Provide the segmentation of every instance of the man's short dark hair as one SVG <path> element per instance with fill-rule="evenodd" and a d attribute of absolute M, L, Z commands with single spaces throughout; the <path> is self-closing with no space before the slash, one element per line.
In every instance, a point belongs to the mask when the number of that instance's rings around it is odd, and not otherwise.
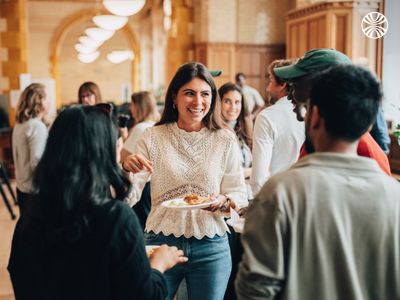
<path fill-rule="evenodd" d="M 365 133 L 375 120 L 382 97 L 381 85 L 375 76 L 369 71 L 363 68 L 352 65 L 337 65 L 324 72 L 314 80 L 310 96 L 310 108 L 317 106 L 320 114 L 325 120 L 326 129 L 332 137 L 341 139 L 352 142 L 358 139 Z"/>
<path fill-rule="evenodd" d="M 236 82 L 238 82 L 241 76 L 242 77 L 243 77 L 245 80 L 246 76 L 245 74 L 240 72 L 241 73 L 237 73 L 235 76 L 235 77 Z"/>

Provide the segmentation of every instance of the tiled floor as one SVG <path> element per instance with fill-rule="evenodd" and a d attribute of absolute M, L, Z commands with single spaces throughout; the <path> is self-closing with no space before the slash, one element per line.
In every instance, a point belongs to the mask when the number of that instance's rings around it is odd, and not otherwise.
<path fill-rule="evenodd" d="M 12 287 L 7 269 L 7 267 L 10 251 L 12 236 L 16 222 L 16 220 L 12 220 L 3 200 L 0 195 L 0 300 L 15 300 Z M 18 215 L 19 211 L 18 207 L 12 203 L 12 208 L 14 213 Z M 10 196 L 7 194 L 9 201 L 12 201 Z M 8 190 L 3 186 L 6 192 Z"/>

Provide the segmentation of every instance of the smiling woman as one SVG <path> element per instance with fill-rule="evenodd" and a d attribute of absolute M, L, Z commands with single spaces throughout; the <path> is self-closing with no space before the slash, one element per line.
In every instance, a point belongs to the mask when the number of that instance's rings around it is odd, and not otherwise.
<path fill-rule="evenodd" d="M 164 110 L 160 121 L 158 125 L 166 124 L 176 122 L 183 127 L 187 116 L 188 125 L 195 129 L 187 131 L 199 131 L 203 126 L 211 130 L 217 130 L 226 127 L 220 116 L 220 104 L 217 100 L 217 89 L 210 73 L 205 66 L 200 63 L 189 63 L 182 66 L 175 75 L 170 84 L 167 91 Z"/>
<path fill-rule="evenodd" d="M 127 200 L 132 206 L 138 201 L 143 187 L 151 172 L 151 190 L 152 208 L 146 224 L 145 232 L 146 244 L 153 245 L 168 244 L 183 247 L 189 257 L 189 264 L 185 266 L 177 266 L 167 273 L 168 299 L 172 299 L 180 282 L 185 278 L 187 283 L 188 293 L 196 298 L 209 299 L 223 299 L 231 268 L 231 260 L 227 236 L 228 228 L 224 221 L 224 215 L 219 211 L 229 203 L 239 208 L 247 206 L 246 188 L 241 163 L 240 151 L 233 132 L 229 130 L 221 118 L 220 107 L 214 82 L 208 69 L 200 63 L 189 63 L 180 67 L 171 82 L 167 91 L 164 111 L 160 122 L 143 133 L 134 150 L 135 155 L 129 156 L 123 163 L 124 169 L 134 172 L 139 164 L 153 166 L 146 172 L 139 172 L 133 175 L 132 191 Z M 172 199 L 181 198 L 194 193 L 200 197 L 210 197 L 210 205 L 203 209 L 186 210 L 164 207 L 165 203 Z"/>
<path fill-rule="evenodd" d="M 198 78 L 193 78 L 191 81 L 181 87 L 174 99 L 174 107 L 179 111 L 178 122 L 178 127 L 187 131 L 199 131 L 203 126 L 202 119 L 206 116 L 210 109 L 211 101 L 211 88 L 205 81 Z"/>

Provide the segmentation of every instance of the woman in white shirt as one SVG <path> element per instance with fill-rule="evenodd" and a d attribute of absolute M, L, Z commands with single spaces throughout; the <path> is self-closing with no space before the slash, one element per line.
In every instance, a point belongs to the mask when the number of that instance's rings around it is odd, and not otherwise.
<path fill-rule="evenodd" d="M 122 163 L 125 170 L 134 172 L 131 194 L 126 201 L 133 206 L 139 199 L 142 188 L 151 172 L 151 188 L 152 208 L 146 224 L 145 242 L 150 245 L 168 244 L 183 249 L 189 260 L 187 264 L 177 266 L 167 272 L 168 299 L 172 299 L 180 282 L 186 278 L 189 299 L 218 300 L 223 298 L 231 270 L 231 259 L 227 235 L 228 229 L 220 209 L 231 206 L 242 207 L 247 206 L 246 190 L 241 162 L 241 155 L 234 133 L 226 127 L 220 116 L 220 103 L 214 81 L 208 69 L 200 63 L 187 63 L 179 68 L 167 90 L 164 112 L 159 123 L 145 131 L 134 150 L 135 155 L 130 156 Z M 166 208 L 160 205 L 163 201 L 185 196 L 189 194 L 198 194 L 202 196 L 212 195 L 219 201 L 206 209 L 181 210 Z"/>
<path fill-rule="evenodd" d="M 17 188 L 17 198 L 20 209 L 20 215 L 25 214 L 27 202 L 31 192 L 32 186 L 32 179 L 34 170 L 43 153 L 47 141 L 48 131 L 43 119 L 49 108 L 49 102 L 46 95 L 44 84 L 33 83 L 24 89 L 19 99 L 16 110 L 16 123 L 12 135 L 12 146 Z"/>
<path fill-rule="evenodd" d="M 140 91 L 142 92 L 133 93 L 131 97 L 131 105 L 130 109 L 132 115 L 135 120 L 135 126 L 131 130 L 127 139 L 124 144 L 123 148 L 121 152 L 121 157 L 122 161 L 128 156 L 132 154 L 135 146 L 140 137 L 145 130 L 149 127 L 153 126 L 160 119 L 160 115 L 157 109 L 157 105 L 154 96 L 151 92 L 145 91 Z"/>
<path fill-rule="evenodd" d="M 131 113 L 135 120 L 136 124 L 131 130 L 127 139 L 124 144 L 123 148 L 121 151 L 121 161 L 133 153 L 136 144 L 143 133 L 148 128 L 154 126 L 155 122 L 159 121 L 160 117 L 154 95 L 150 92 L 146 91 L 140 91 L 142 92 L 133 93 L 131 97 Z M 145 224 L 151 208 L 150 178 L 143 188 L 141 197 L 138 203 L 133 208 L 137 215 L 140 223 L 143 229 L 145 228 Z"/>

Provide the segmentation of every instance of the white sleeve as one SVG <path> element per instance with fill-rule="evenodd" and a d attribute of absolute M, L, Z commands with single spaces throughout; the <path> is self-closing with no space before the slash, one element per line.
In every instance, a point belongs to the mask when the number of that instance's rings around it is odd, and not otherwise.
<path fill-rule="evenodd" d="M 30 157 L 30 166 L 32 170 L 35 169 L 35 168 L 39 161 L 43 153 L 45 148 L 48 135 L 48 131 L 46 126 L 45 125 L 45 124 L 40 121 L 39 121 L 33 125 L 31 133 L 28 138 L 28 142 Z"/>
<path fill-rule="evenodd" d="M 144 130 L 140 124 L 140 123 L 133 127 L 128 137 L 123 146 L 124 149 L 131 153 L 133 153 L 136 144 L 140 138 L 144 131 Z"/>
<path fill-rule="evenodd" d="M 151 174 L 147 171 L 143 171 L 135 174 L 132 174 L 131 181 L 132 182 L 129 194 L 125 199 L 129 206 L 133 206 L 139 201 L 144 187 L 148 179 Z M 142 134 L 140 138 L 137 142 L 134 148 L 132 153 L 136 154 L 140 154 L 146 158 L 146 159 L 150 160 L 149 150 L 150 148 L 151 132 L 150 128 Z"/>
<path fill-rule="evenodd" d="M 259 114 L 256 119 L 253 136 L 253 143 L 252 156 L 253 160 L 252 165 L 252 172 L 250 178 L 250 183 L 252 190 L 253 194 L 255 197 L 270 176 L 270 166 L 271 162 L 274 143 L 275 132 L 275 128 L 268 118 L 268 117 L 263 114 Z"/>
<path fill-rule="evenodd" d="M 222 179 L 220 190 L 221 190 L 221 194 L 227 195 L 230 199 L 234 201 L 236 205 L 240 208 L 248 206 L 247 191 L 244 178 L 243 169 L 241 163 L 241 156 L 239 147 L 238 143 L 234 141 L 231 146 L 227 155 L 227 160 L 226 164 L 225 173 Z"/>
<path fill-rule="evenodd" d="M 260 93 L 259 93 L 257 89 L 255 89 L 254 92 L 254 97 L 256 105 L 256 106 L 260 107 L 264 106 L 265 103 L 263 98 Z"/>

